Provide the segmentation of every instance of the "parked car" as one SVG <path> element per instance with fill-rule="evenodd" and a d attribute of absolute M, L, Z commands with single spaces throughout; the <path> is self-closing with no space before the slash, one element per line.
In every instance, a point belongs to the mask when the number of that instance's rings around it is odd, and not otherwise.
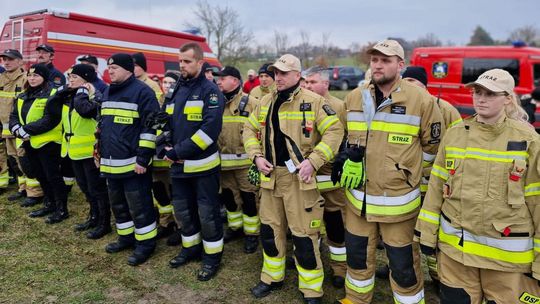
<path fill-rule="evenodd" d="M 347 90 L 356 87 L 360 81 L 364 79 L 364 73 L 365 73 L 362 69 L 352 66 L 335 66 L 333 67 L 329 67 L 328 70 L 330 74 L 330 88 L 334 88 L 342 90 Z"/>

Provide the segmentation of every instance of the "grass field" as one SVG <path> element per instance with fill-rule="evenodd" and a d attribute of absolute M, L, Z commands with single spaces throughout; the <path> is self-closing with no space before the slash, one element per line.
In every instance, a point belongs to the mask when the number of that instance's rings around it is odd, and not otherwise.
<path fill-rule="evenodd" d="M 146 263 L 137 267 L 127 266 L 126 261 L 129 251 L 111 255 L 104 252 L 104 246 L 116 238 L 116 234 L 111 234 L 100 240 L 94 241 L 86 239 L 82 233 L 74 232 L 73 226 L 85 218 L 88 207 L 77 188 L 70 195 L 70 218 L 63 223 L 51 226 L 44 223 L 42 219 L 32 219 L 27 216 L 28 210 L 6 200 L 6 194 L 0 196 L 0 303 L 273 303 L 301 303 L 301 297 L 297 289 L 296 271 L 287 270 L 285 288 L 259 301 L 255 300 L 248 291 L 258 281 L 262 255 L 260 249 L 254 255 L 243 254 L 241 241 L 226 244 L 222 268 L 216 278 L 208 282 L 198 282 L 195 276 L 200 264 L 194 263 L 178 269 L 169 269 L 168 264 L 169 259 L 176 255 L 181 247 L 167 247 L 164 240 L 160 240 L 155 255 Z M 377 280 L 374 303 L 393 303 L 387 280 Z M 343 290 L 335 290 L 330 284 L 329 267 L 326 267 L 325 293 L 324 302 L 331 303 L 344 295 Z M 425 303 L 436 303 L 431 283 L 426 282 L 427 297 Z M 328 260 L 328 253 L 325 246 L 323 252 L 323 259 Z"/>

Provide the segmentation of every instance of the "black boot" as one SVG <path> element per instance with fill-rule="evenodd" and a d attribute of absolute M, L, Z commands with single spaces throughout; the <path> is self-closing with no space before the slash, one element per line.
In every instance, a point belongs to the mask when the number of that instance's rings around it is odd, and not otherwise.
<path fill-rule="evenodd" d="M 177 268 L 186 264 L 191 261 L 197 260 L 201 258 L 201 256 L 202 250 L 196 249 L 188 249 L 182 248 L 179 254 L 175 257 L 169 261 L 169 266 L 172 268 Z M 197 246 L 200 247 L 202 246 Z"/>
<path fill-rule="evenodd" d="M 160 226 L 157 228 L 158 230 L 156 238 L 159 239 L 165 238 L 170 236 L 171 234 L 175 232 L 175 229 L 176 223 L 172 222 L 167 225 L 168 226 L 162 227 L 164 226 Z"/>
<path fill-rule="evenodd" d="M 244 243 L 244 252 L 248 254 L 250 254 L 256 252 L 258 245 L 258 236 L 251 235 L 247 235 L 245 238 Z"/>
<path fill-rule="evenodd" d="M 57 202 L 57 206 L 56 211 L 45 220 L 45 223 L 50 224 L 60 223 L 69 217 L 69 215 L 67 207 L 67 200 Z"/>
<path fill-rule="evenodd" d="M 93 230 L 87 233 L 86 237 L 90 239 L 97 239 L 101 238 L 112 231 L 110 221 L 111 213 L 109 201 L 105 196 L 98 200 L 97 205 L 99 209 L 99 215 L 97 227 Z"/>
<path fill-rule="evenodd" d="M 116 253 L 124 250 L 133 248 L 135 245 L 135 240 L 133 235 L 129 235 L 131 236 L 119 236 L 117 241 L 106 245 L 105 250 L 108 253 Z"/>
<path fill-rule="evenodd" d="M 181 244 L 181 230 L 179 230 L 175 225 L 175 230 L 168 238 L 166 242 L 167 246 L 177 246 Z"/>
<path fill-rule="evenodd" d="M 98 222 L 99 215 L 99 211 L 97 202 L 89 202 L 90 208 L 89 215 L 86 221 L 82 223 L 75 225 L 75 230 L 78 231 L 84 231 L 97 226 Z"/>
<path fill-rule="evenodd" d="M 203 264 L 201 268 L 198 273 L 197 278 L 200 281 L 207 281 L 213 278 L 217 273 L 219 269 L 219 265 L 215 265 Z"/>
<path fill-rule="evenodd" d="M 227 243 L 243 236 L 244 236 L 244 233 L 242 228 L 235 230 L 228 228 L 227 228 L 224 233 L 224 243 Z"/>
<path fill-rule="evenodd" d="M 24 197 L 27 195 L 25 190 L 21 191 L 18 191 L 15 193 L 9 196 L 8 196 L 7 200 L 10 201 L 15 201 L 20 199 Z"/>
<path fill-rule="evenodd" d="M 155 250 L 156 244 L 156 238 L 146 240 L 142 241 L 136 241 L 136 246 L 132 254 L 128 257 L 127 262 L 130 266 L 136 266 L 142 264 L 148 260 Z"/>
<path fill-rule="evenodd" d="M 251 292 L 254 297 L 259 299 L 260 298 L 266 297 L 268 295 L 274 290 L 280 289 L 283 285 L 283 282 L 272 282 L 271 284 L 267 284 L 261 281 L 255 286 L 256 287 L 251 288 Z"/>
<path fill-rule="evenodd" d="M 322 298 L 320 297 L 317 297 L 313 298 L 304 298 L 304 303 L 309 304 L 318 304 L 322 303 Z"/>
<path fill-rule="evenodd" d="M 22 203 L 20 204 L 22 208 L 23 207 L 30 207 L 38 204 L 42 202 L 43 198 L 44 197 L 26 197 Z"/>
<path fill-rule="evenodd" d="M 44 207 L 41 208 L 36 210 L 29 213 L 29 217 L 33 217 L 31 218 L 38 217 L 42 217 L 54 212 L 56 208 L 54 202 L 53 202 L 49 199 L 46 196 L 43 201 L 44 203 Z"/>

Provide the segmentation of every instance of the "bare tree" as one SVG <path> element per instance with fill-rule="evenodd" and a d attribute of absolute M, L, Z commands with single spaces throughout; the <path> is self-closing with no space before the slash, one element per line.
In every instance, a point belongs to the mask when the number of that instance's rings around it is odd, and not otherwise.
<path fill-rule="evenodd" d="M 515 41 L 519 40 L 533 46 L 540 42 L 540 34 L 539 29 L 532 25 L 528 25 L 518 28 L 511 32 L 509 38 L 511 41 Z"/>
<path fill-rule="evenodd" d="M 218 5 L 211 5 L 205 0 L 200 0 L 197 3 L 194 13 L 198 20 L 196 24 L 186 24 L 192 27 L 199 27 L 207 38 L 217 57 L 220 62 L 224 60 L 231 64 L 235 64 L 247 54 L 249 42 L 254 38 L 252 32 L 248 31 L 239 21 L 239 17 L 238 13 L 228 6 L 223 7 Z"/>
<path fill-rule="evenodd" d="M 299 34 L 300 34 L 301 43 L 300 43 L 299 47 L 301 55 L 301 58 L 300 58 L 302 62 L 304 67 L 309 67 L 309 63 L 311 47 L 310 40 L 310 35 L 307 31 L 303 30 L 301 30 Z"/>
<path fill-rule="evenodd" d="M 442 46 L 442 42 L 436 35 L 432 33 L 429 33 L 424 36 L 420 37 L 416 40 L 412 42 L 413 46 L 416 47 L 421 47 L 438 46 Z"/>
<path fill-rule="evenodd" d="M 278 56 L 283 53 L 287 50 L 289 46 L 289 42 L 287 33 L 283 32 L 279 32 L 278 30 L 274 30 L 274 41 L 275 45 L 276 53 Z"/>

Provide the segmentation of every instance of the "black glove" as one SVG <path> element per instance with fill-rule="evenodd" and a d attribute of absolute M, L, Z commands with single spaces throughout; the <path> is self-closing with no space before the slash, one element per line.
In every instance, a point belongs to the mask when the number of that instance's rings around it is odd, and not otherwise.
<path fill-rule="evenodd" d="M 422 253 L 426 255 L 435 255 L 436 253 L 436 248 L 429 247 L 425 245 L 421 244 L 420 243 L 420 248 Z"/>
<path fill-rule="evenodd" d="M 165 156 L 169 159 L 173 161 L 177 161 L 179 160 L 177 155 L 174 149 L 172 149 L 170 150 L 165 152 Z"/>
<path fill-rule="evenodd" d="M 158 111 L 160 112 L 153 112 L 148 115 L 144 124 L 148 128 L 150 128 L 154 130 L 162 129 L 165 127 L 169 120 L 169 114 L 163 111 Z"/>
<path fill-rule="evenodd" d="M 348 148 L 347 151 L 348 151 L 347 154 L 349 155 L 349 159 L 354 162 L 360 162 L 363 160 L 365 152 L 365 147 L 361 146 L 355 146 L 357 147 Z"/>
<path fill-rule="evenodd" d="M 348 158 L 347 150 L 344 150 L 339 153 L 335 158 L 333 163 L 331 176 L 331 180 L 335 186 L 340 180 L 341 178 L 341 175 L 344 163 Z"/>

